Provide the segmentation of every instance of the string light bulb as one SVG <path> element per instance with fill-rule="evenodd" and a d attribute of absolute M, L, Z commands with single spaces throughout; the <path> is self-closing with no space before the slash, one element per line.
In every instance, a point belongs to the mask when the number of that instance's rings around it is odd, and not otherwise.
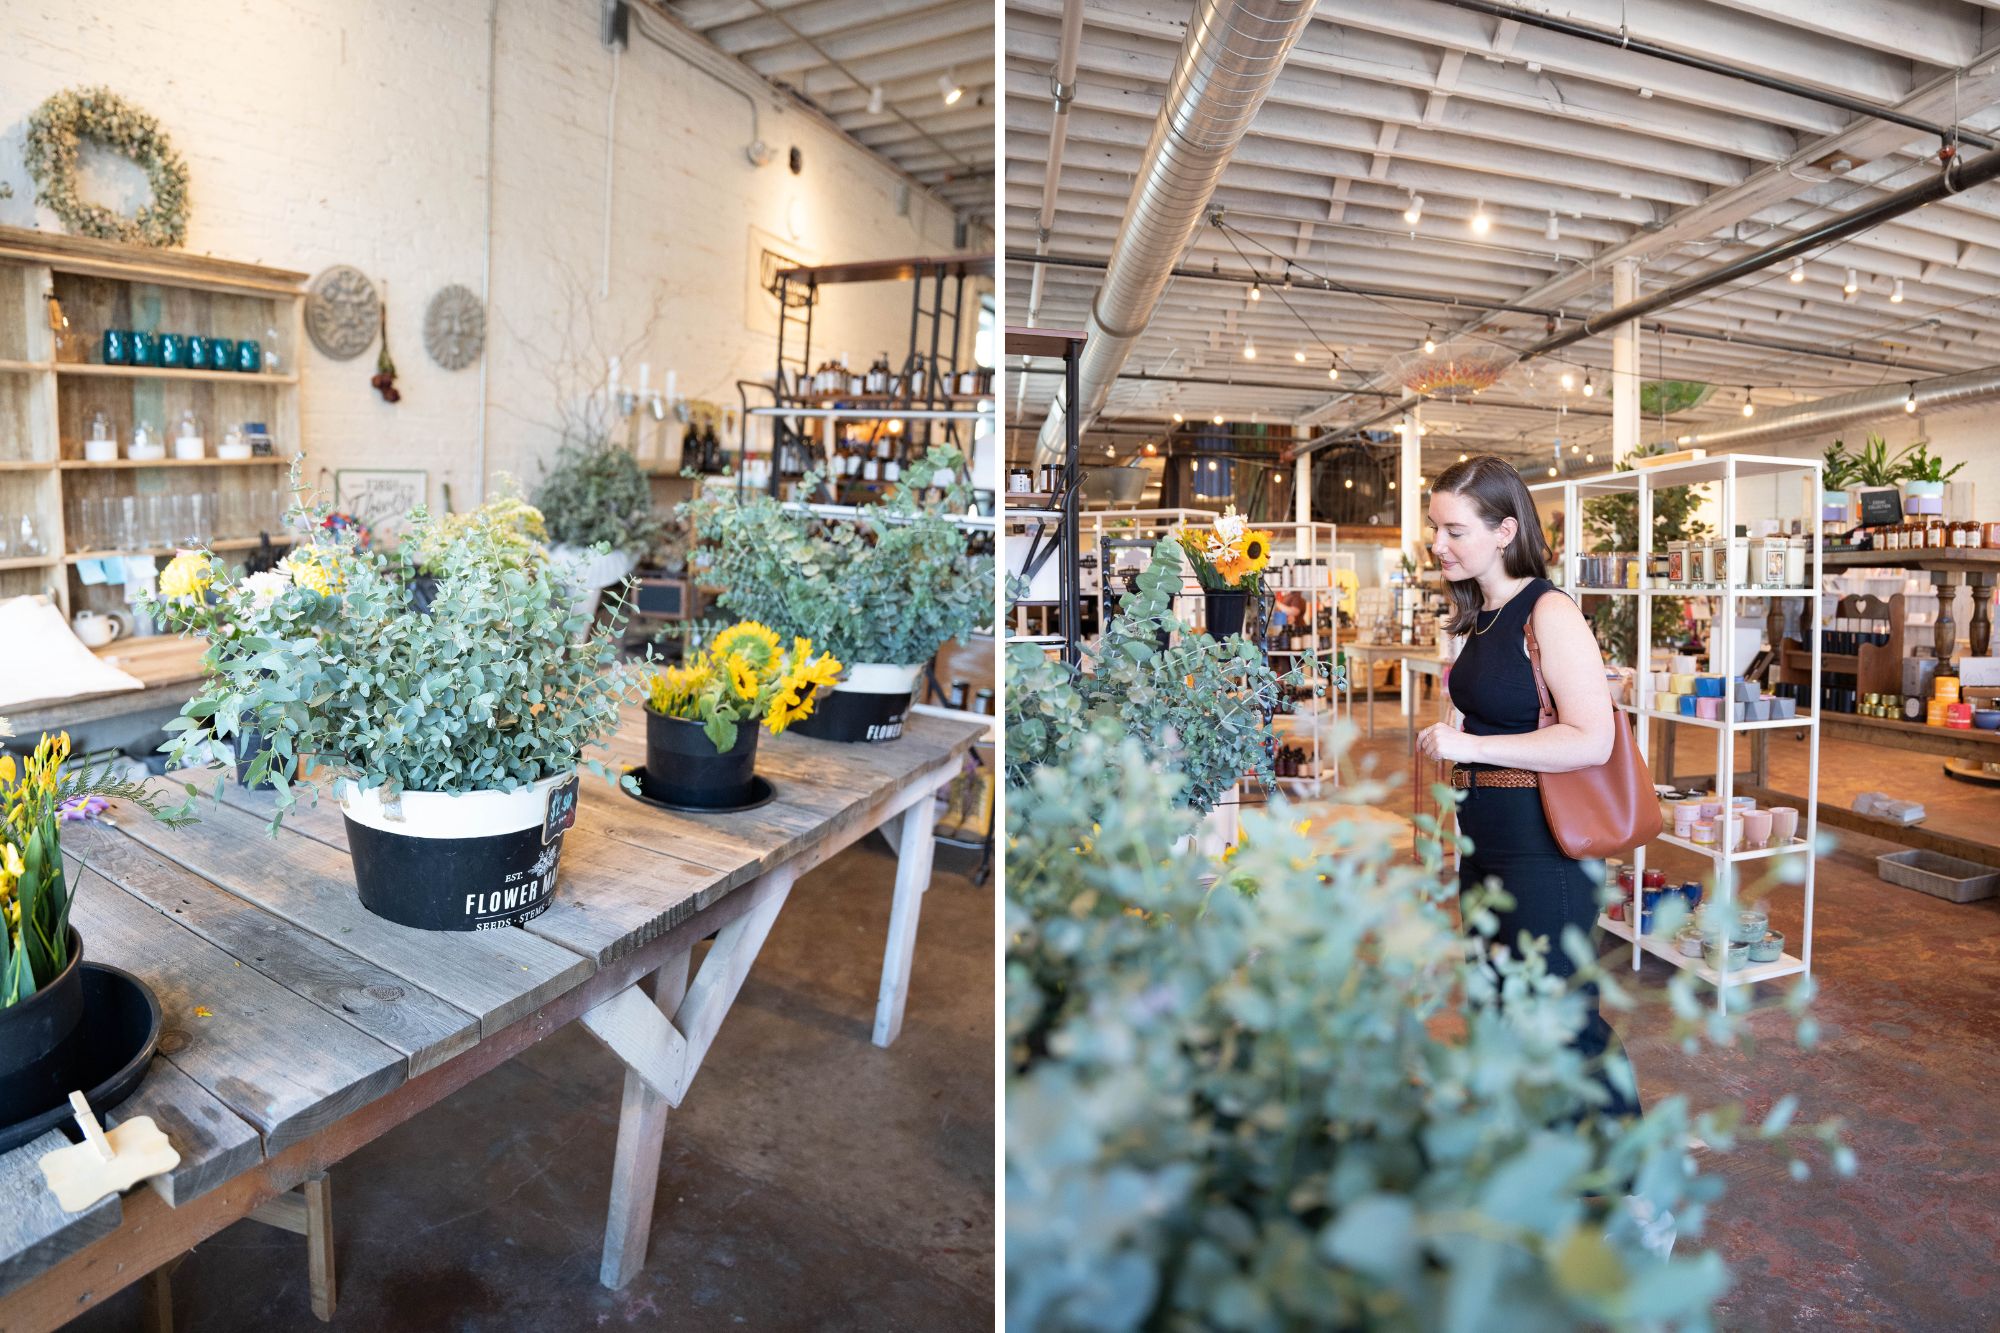
<path fill-rule="evenodd" d="M 1253 282 L 1247 289 L 1246 296 L 1248 301 L 1257 302 L 1261 300 L 1261 288 L 1260 284 Z"/>
<path fill-rule="evenodd" d="M 1337 381 L 1339 377 L 1339 369 L 1337 365 L 1333 365 L 1328 367 L 1328 377 L 1330 381 Z"/>
<path fill-rule="evenodd" d="M 1212 421 L 1214 425 L 1220 426 L 1224 424 L 1224 418 L 1222 413 L 1218 412 L 1213 415 Z"/>
<path fill-rule="evenodd" d="M 1554 466 L 1549 466 L 1547 475 L 1551 477 L 1556 477 L 1558 474 L 1558 469 Z"/>
<path fill-rule="evenodd" d="M 1434 329 L 1428 325 L 1426 335 L 1423 345 L 1423 349 L 1426 354 L 1433 354 L 1436 350 L 1436 344 L 1434 334 Z"/>
<path fill-rule="evenodd" d="M 1294 354 L 1294 360 L 1298 363 L 1304 363 L 1306 359 L 1306 355 L 1303 349 L 1297 349 Z"/>
<path fill-rule="evenodd" d="M 1566 370 L 1560 374 L 1560 383 L 1562 388 L 1566 391 L 1572 391 L 1575 387 L 1575 379 L 1572 373 Z"/>
<path fill-rule="evenodd" d="M 1802 283 L 1805 276 L 1802 257 L 1795 257 L 1791 270 L 1787 279 L 1794 284 Z"/>
<path fill-rule="evenodd" d="M 1470 228 L 1474 234 L 1483 236 L 1489 233 L 1491 228 L 1491 218 L 1485 213 L 1483 200 L 1478 200 L 1476 204 L 1475 211 L 1470 220 Z"/>
<path fill-rule="evenodd" d="M 1257 356 L 1257 352 L 1254 343 L 1246 338 L 1242 353 L 1244 360 L 1255 360 Z"/>
<path fill-rule="evenodd" d="M 1843 291 L 1847 296 L 1854 296 L 1858 291 L 1858 280 L 1855 268 L 1849 267 L 1846 271 L 1846 276 Z"/>
<path fill-rule="evenodd" d="M 1899 276 L 1894 282 L 1890 299 L 1891 303 L 1902 303 L 1904 299 L 1904 281 Z"/>
<path fill-rule="evenodd" d="M 1353 487 L 1353 480 L 1350 476 L 1349 478 L 1344 479 L 1344 489 L 1349 489 L 1350 491 Z"/>
<path fill-rule="evenodd" d="M 1750 386 L 1745 386 L 1745 399 L 1742 409 L 1742 415 L 1747 418 L 1755 416 L 1755 406 L 1752 397 L 1752 390 Z"/>
<path fill-rule="evenodd" d="M 1585 460 L 1587 464 L 1594 464 L 1595 459 L 1594 452 L 1585 453 Z"/>
<path fill-rule="evenodd" d="M 1387 488 L 1393 492 L 1397 487 L 1397 483 L 1394 479 L 1387 482 Z"/>
<path fill-rule="evenodd" d="M 1462 451 L 1458 457 L 1458 462 L 1467 462 L 1469 455 Z"/>
<path fill-rule="evenodd" d="M 1184 416 L 1181 412 L 1177 411 L 1172 414 L 1172 419 L 1174 423 L 1179 424 L 1184 422 Z"/>
<path fill-rule="evenodd" d="M 1908 391 L 1904 405 L 1904 412 L 1914 414 L 1917 409 L 1917 403 L 1913 381 L 1908 384 Z"/>
<path fill-rule="evenodd" d="M 1156 442 L 1148 439 L 1143 446 L 1143 453 L 1147 456 L 1157 456 L 1158 452 L 1158 446 Z"/>
<path fill-rule="evenodd" d="M 1587 373 L 1582 388 L 1582 394 L 1586 397 L 1594 396 L 1594 382 L 1591 375 Z"/>

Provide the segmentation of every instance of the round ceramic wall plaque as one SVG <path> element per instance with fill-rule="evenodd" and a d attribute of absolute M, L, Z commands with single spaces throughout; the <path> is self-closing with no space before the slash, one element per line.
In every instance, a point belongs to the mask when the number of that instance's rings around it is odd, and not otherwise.
<path fill-rule="evenodd" d="M 459 370 L 477 360 L 483 349 L 485 321 L 482 303 L 474 293 L 462 285 L 452 284 L 436 292 L 427 308 L 424 329 L 425 346 L 432 359 L 446 370 Z"/>
<path fill-rule="evenodd" d="M 336 360 L 352 359 L 366 350 L 374 342 L 381 320 L 380 297 L 371 281 L 360 270 L 348 265 L 335 265 L 315 276 L 308 290 L 305 313 L 306 328 L 313 344 L 324 354 Z"/>

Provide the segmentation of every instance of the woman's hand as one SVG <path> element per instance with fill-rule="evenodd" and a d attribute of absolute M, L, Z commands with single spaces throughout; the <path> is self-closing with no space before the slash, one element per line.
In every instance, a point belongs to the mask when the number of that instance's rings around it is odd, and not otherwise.
<path fill-rule="evenodd" d="M 1419 734 L 1417 743 L 1421 753 L 1432 758 L 1459 763 L 1479 762 L 1481 758 L 1479 751 L 1482 738 L 1467 733 L 1442 721 L 1425 728 Z"/>

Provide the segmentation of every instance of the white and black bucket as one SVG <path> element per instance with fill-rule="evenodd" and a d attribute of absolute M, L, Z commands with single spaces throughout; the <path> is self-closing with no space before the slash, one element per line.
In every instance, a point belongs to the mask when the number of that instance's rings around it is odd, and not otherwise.
<path fill-rule="evenodd" d="M 395 801 L 383 802 L 381 788 L 361 792 L 344 782 L 337 793 L 345 820 L 360 900 L 370 912 L 402 925 L 428 930 L 465 931 L 513 926 L 528 921 L 547 909 L 553 895 L 564 832 L 574 825 L 579 791 L 579 775 L 573 770 L 509 791 L 486 791 L 452 795 L 405 791 Z"/>
<path fill-rule="evenodd" d="M 817 695 L 812 715 L 790 727 L 793 732 L 823 740 L 861 743 L 890 741 L 900 737 L 922 665 L 859 664 L 851 667 L 838 685 Z"/>

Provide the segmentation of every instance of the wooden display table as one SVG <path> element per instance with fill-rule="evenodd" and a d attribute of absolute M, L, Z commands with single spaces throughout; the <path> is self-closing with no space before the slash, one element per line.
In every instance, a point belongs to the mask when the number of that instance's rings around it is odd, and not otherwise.
<path fill-rule="evenodd" d="M 282 1214 L 329 1166 L 570 1022 L 579 1020 L 627 1063 L 601 1278 L 611 1289 L 625 1286 L 645 1260 L 667 1110 L 680 1103 L 797 878 L 877 827 L 888 833 L 900 856 L 872 1040 L 887 1047 L 902 1027 L 921 898 L 930 881 L 935 792 L 954 777 L 984 726 L 915 714 L 898 742 L 848 746 L 791 735 L 762 739 L 757 769 L 778 786 L 774 802 L 741 815 L 672 815 L 637 802 L 586 773 L 578 822 L 566 836 L 553 906 L 523 927 L 464 933 L 414 931 L 366 913 L 357 899 L 342 817 L 330 801 L 288 818 L 274 842 L 264 834 L 269 797 L 231 787 L 228 808 L 202 804 L 203 823 L 175 832 L 124 806 L 112 826 L 67 825 L 62 844 L 78 888 L 74 913 L 89 959 L 123 967 L 150 984 L 165 1013 L 162 1050 L 136 1094 L 106 1119 L 148 1114 L 170 1135 L 183 1160 L 171 1174 L 67 1217 L 52 1204 L 35 1163 L 60 1134 L 0 1156 L 0 1327 L 11 1333 L 54 1328 L 244 1216 Z M 643 761 L 644 716 L 634 709 L 600 759 L 619 766 Z M 689 976 L 693 944 L 719 931 L 696 974 Z"/>

